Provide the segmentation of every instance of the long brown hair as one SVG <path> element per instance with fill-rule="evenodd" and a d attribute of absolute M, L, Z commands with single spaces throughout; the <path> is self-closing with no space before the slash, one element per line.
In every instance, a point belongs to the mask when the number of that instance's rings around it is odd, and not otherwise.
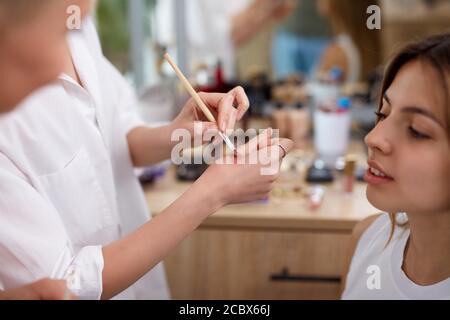
<path fill-rule="evenodd" d="M 361 56 L 362 67 L 361 72 L 361 78 L 364 79 L 382 62 L 382 53 L 380 41 L 380 30 L 369 30 L 366 25 L 368 16 L 367 12 L 367 8 L 372 5 L 379 5 L 379 0 L 328 0 L 329 10 L 328 17 L 331 25 L 335 33 L 346 33 L 351 37 L 357 48 Z"/>
<path fill-rule="evenodd" d="M 447 122 L 448 134 L 450 139 L 450 94 L 448 90 L 450 70 L 450 33 L 444 33 L 427 38 L 419 42 L 413 43 L 408 45 L 395 55 L 387 67 L 381 89 L 378 107 L 378 111 L 381 111 L 383 98 L 384 95 L 393 82 L 396 76 L 402 67 L 409 62 L 416 60 L 426 63 L 435 69 L 440 79 L 439 85 L 445 94 L 446 100 L 446 106 L 445 110 Z M 396 225 L 405 225 L 399 224 L 396 220 L 396 213 L 390 213 L 390 217 L 392 225 L 391 231 L 388 243 L 392 238 Z"/>

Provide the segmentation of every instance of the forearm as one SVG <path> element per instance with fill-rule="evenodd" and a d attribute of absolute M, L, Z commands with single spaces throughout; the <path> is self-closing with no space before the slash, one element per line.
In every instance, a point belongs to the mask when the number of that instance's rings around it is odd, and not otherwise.
<path fill-rule="evenodd" d="M 103 274 L 103 288 L 102 299 L 109 299 L 130 286 L 155 266 L 159 262 L 186 237 L 199 226 L 202 221 L 220 208 L 222 204 L 210 187 L 204 188 L 205 183 L 198 183 L 199 179 L 194 185 L 169 207 L 150 221 L 128 236 L 114 243 L 103 248 L 104 265 Z"/>
<path fill-rule="evenodd" d="M 127 136 L 127 140 L 133 164 L 136 167 L 148 166 L 160 162 L 169 158 L 172 150 L 173 144 L 171 141 L 171 135 L 173 131 L 172 124 L 156 128 L 142 127 L 138 127 L 132 130 Z"/>
<path fill-rule="evenodd" d="M 270 8 L 266 5 L 265 1 L 256 1 L 251 5 L 247 9 L 236 15 L 232 18 L 232 22 L 231 35 L 235 46 L 239 46 L 246 42 L 253 37 L 259 32 L 270 22 L 272 18 L 272 14 Z"/>

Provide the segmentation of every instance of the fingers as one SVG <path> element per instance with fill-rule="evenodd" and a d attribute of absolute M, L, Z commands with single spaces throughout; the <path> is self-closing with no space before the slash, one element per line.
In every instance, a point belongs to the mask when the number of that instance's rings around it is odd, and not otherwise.
<path fill-rule="evenodd" d="M 292 149 L 294 145 L 293 141 L 289 139 L 283 138 L 274 138 L 276 139 L 272 139 L 270 143 L 271 155 L 276 155 L 274 156 L 279 158 L 280 160 L 284 158 Z"/>
<path fill-rule="evenodd" d="M 294 145 L 293 141 L 289 139 L 283 138 L 279 139 L 277 140 L 279 140 L 278 143 L 277 143 L 280 148 L 284 150 L 281 150 L 284 151 L 284 155 L 283 156 L 283 152 L 280 154 L 280 159 L 284 158 L 292 149 Z"/>
<path fill-rule="evenodd" d="M 69 299 L 70 295 L 65 281 L 61 280 L 52 280 L 46 279 L 40 281 L 34 285 L 34 290 L 38 292 L 43 300 L 60 300 Z"/>
<path fill-rule="evenodd" d="M 13 289 L 1 293 L 0 299 L 4 300 L 61 300 L 64 294 L 65 290 L 65 286 L 64 281 L 52 281 L 48 279 L 44 279 L 30 284 L 25 286 Z"/>
<path fill-rule="evenodd" d="M 249 100 L 244 90 L 241 86 L 238 86 L 231 90 L 228 94 L 231 94 L 234 98 L 234 99 L 237 104 L 237 114 L 236 116 L 237 120 L 241 120 L 242 118 L 249 108 L 250 104 Z"/>
<path fill-rule="evenodd" d="M 211 93 L 199 92 L 198 94 L 202 100 L 208 107 L 216 118 L 219 128 L 220 130 L 220 121 L 219 116 L 221 105 L 225 104 L 226 106 L 226 101 L 222 101 L 226 98 L 227 94 L 221 93 Z M 200 109 L 198 110 L 199 114 L 199 117 L 204 120 L 205 116 Z M 232 108 L 233 104 L 233 101 L 232 100 L 229 104 Z M 229 99 L 233 99 L 232 95 Z"/>
<path fill-rule="evenodd" d="M 230 91 L 226 94 L 222 93 L 199 93 L 201 98 L 209 108 L 218 113 L 217 120 L 219 129 L 224 132 L 227 129 L 233 129 L 237 120 L 241 120 L 245 113 L 249 107 L 249 100 L 242 87 L 238 86 Z M 236 104 L 237 108 L 234 108 Z"/>
<path fill-rule="evenodd" d="M 288 139 L 273 139 L 274 144 L 270 144 L 266 147 L 258 150 L 258 160 L 262 166 L 261 173 L 270 177 L 268 178 L 276 177 L 279 173 L 280 166 L 283 159 L 291 150 L 293 146 L 293 142 Z"/>
<path fill-rule="evenodd" d="M 242 145 L 237 148 L 237 153 L 241 155 L 246 155 L 252 153 L 268 146 L 270 143 L 273 132 L 272 128 L 267 128 L 269 129 L 264 130 L 261 134 L 253 138 L 246 144 Z"/>
<path fill-rule="evenodd" d="M 66 285 L 66 281 L 62 280 L 57 280 L 43 279 L 28 286 L 33 293 L 33 299 L 48 300 L 73 300 L 77 298 L 69 291 Z"/>
<path fill-rule="evenodd" d="M 233 131 L 236 124 L 238 111 L 233 107 L 233 108 L 230 112 L 229 117 L 227 123 L 227 129 Z"/>
<path fill-rule="evenodd" d="M 233 107 L 233 103 L 234 99 L 232 95 L 225 95 L 220 101 L 218 107 L 218 116 L 217 120 L 219 129 L 220 131 L 224 132 L 231 126 L 230 121 L 234 118 L 235 120 L 235 116 L 234 114 L 237 110 Z M 235 127 L 234 126 L 234 122 L 233 125 L 231 128 Z"/>

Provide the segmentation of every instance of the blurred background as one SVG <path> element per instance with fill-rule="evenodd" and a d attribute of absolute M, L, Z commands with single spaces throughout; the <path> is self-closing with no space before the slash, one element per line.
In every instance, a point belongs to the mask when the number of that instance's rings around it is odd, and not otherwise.
<path fill-rule="evenodd" d="M 362 101 L 373 106 L 382 69 L 390 56 L 404 44 L 431 34 L 450 30 L 450 1 L 442 0 L 343 1 L 311 0 L 230 0 L 225 3 L 215 0 L 99 0 L 96 18 L 104 53 L 126 77 L 139 93 L 143 101 L 141 112 L 148 122 L 168 121 L 176 114 L 184 97 L 182 91 L 174 91 L 178 86 L 173 71 L 163 61 L 162 54 L 170 52 L 182 70 L 199 90 L 210 91 L 226 91 L 236 84 L 246 87 L 252 103 L 250 112 L 257 127 L 257 118 L 271 118 L 271 122 L 275 127 L 282 126 L 273 115 L 273 111 L 308 106 L 318 89 L 315 84 L 329 82 L 331 78 L 345 90 L 339 96 L 366 98 Z M 381 29 L 369 30 L 366 25 L 370 15 L 366 10 L 371 4 L 380 6 Z M 280 128 L 283 133 L 289 134 L 287 128 Z M 180 92 L 175 97 L 172 92 Z M 362 126 L 371 124 L 362 122 Z"/>
<path fill-rule="evenodd" d="M 445 0 L 189 0 L 99 0 L 96 18 L 104 53 L 136 89 L 140 98 L 139 112 L 148 123 L 155 125 L 171 121 L 188 98 L 172 70 L 163 60 L 163 54 L 168 51 L 197 90 L 225 92 L 238 85 L 244 87 L 250 100 L 250 111 L 237 126 L 244 129 L 278 128 L 280 136 L 292 138 L 296 149 L 284 160 L 276 187 L 267 201 L 226 207 L 208 219 L 165 261 L 173 298 L 181 299 L 339 299 L 342 267 L 354 225 L 362 219 L 377 212 L 366 199 L 363 175 L 366 169 L 367 150 L 362 140 L 375 124 L 378 93 L 384 69 L 390 57 L 406 43 L 421 39 L 428 35 L 450 31 L 450 1 Z M 190 183 L 202 173 L 206 165 L 181 165 L 175 168 L 169 164 L 146 169 L 140 176 L 152 214 L 158 214 L 186 190 Z"/>

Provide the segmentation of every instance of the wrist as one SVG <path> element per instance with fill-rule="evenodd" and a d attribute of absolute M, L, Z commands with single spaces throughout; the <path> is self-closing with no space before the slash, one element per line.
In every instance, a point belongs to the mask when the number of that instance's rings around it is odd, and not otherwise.
<path fill-rule="evenodd" d="M 165 131 L 169 141 L 170 149 L 171 151 L 179 141 L 177 140 L 173 141 L 172 138 L 172 134 L 178 129 L 180 129 L 180 127 L 179 123 L 175 120 L 174 119 L 171 123 L 166 126 Z"/>
<path fill-rule="evenodd" d="M 213 213 L 225 206 L 227 204 L 226 200 L 223 196 L 223 192 L 222 188 L 219 183 L 220 179 L 210 179 L 209 167 L 202 176 L 195 182 L 193 186 L 194 191 L 202 197 L 201 203 L 209 208 L 209 212 Z"/>
<path fill-rule="evenodd" d="M 180 120 L 178 115 L 176 118 L 171 121 L 168 125 L 171 129 L 172 130 L 178 129 L 182 128 L 181 122 L 182 124 L 181 118 Z"/>

